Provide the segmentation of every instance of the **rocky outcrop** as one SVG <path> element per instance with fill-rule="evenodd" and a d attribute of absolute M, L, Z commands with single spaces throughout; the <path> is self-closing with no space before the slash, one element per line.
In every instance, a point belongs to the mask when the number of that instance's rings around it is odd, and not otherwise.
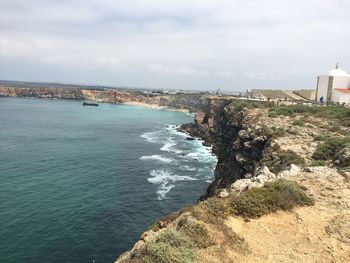
<path fill-rule="evenodd" d="M 261 165 L 261 161 L 264 155 L 269 149 L 271 142 L 271 137 L 267 132 L 267 128 L 261 121 L 259 115 L 251 114 L 245 109 L 239 106 L 238 100 L 213 99 L 209 101 L 203 111 L 196 113 L 194 124 L 186 124 L 180 129 L 194 136 L 201 137 L 208 144 L 213 145 L 213 152 L 218 156 L 218 162 L 215 171 L 215 181 L 208 187 L 207 192 L 201 199 L 214 195 L 219 190 L 230 187 L 232 183 L 239 179 L 246 178 L 255 177 Z"/>

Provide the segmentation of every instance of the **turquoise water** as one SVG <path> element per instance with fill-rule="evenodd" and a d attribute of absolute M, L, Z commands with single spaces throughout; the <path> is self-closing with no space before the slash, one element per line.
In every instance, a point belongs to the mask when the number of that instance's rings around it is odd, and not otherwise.
<path fill-rule="evenodd" d="M 0 98 L 0 262 L 114 262 L 118 255 L 130 248 L 139 237 L 157 218 L 194 202 L 203 194 L 211 179 L 216 160 L 207 149 L 202 146 L 200 141 L 187 141 L 185 136 L 175 130 L 175 125 L 192 121 L 193 117 L 179 112 L 122 105 L 103 104 L 98 107 L 82 107 L 80 101 L 13 98 Z"/>

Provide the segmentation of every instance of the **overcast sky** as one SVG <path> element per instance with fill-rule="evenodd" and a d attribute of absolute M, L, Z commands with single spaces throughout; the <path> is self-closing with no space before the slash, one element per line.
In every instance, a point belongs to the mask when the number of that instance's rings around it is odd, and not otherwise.
<path fill-rule="evenodd" d="M 39 81 L 46 81 L 135 86 L 142 87 L 214 90 L 220 88 L 227 91 L 241 91 L 251 88 L 286 88 L 290 89 L 315 88 L 317 74 L 324 73 L 333 68 L 338 61 L 345 70 L 350 71 L 350 0 L 164 0 L 0 0 L 0 79 Z"/>

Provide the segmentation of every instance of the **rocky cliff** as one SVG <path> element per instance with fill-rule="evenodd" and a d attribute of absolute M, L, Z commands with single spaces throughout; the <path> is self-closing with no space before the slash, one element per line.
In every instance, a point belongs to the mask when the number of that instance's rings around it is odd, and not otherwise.
<path fill-rule="evenodd" d="M 261 161 L 265 154 L 270 149 L 271 141 L 271 135 L 267 133 L 268 128 L 261 121 L 261 114 L 250 113 L 247 110 L 240 106 L 240 102 L 236 100 L 216 99 L 209 99 L 207 104 L 202 111 L 196 113 L 194 124 L 186 124 L 181 127 L 181 130 L 187 132 L 193 136 L 203 138 L 207 144 L 213 145 L 213 152 L 218 156 L 218 162 L 215 171 L 215 180 L 209 187 L 203 198 L 214 195 L 216 191 L 229 187 L 234 182 L 239 179 L 254 177 L 261 166 Z"/>
<path fill-rule="evenodd" d="M 82 90 L 78 89 L 53 88 L 33 88 L 13 87 L 0 87 L 0 96 L 13 97 L 30 97 L 49 98 L 72 99 L 84 99 L 83 95 Z"/>
<path fill-rule="evenodd" d="M 347 152 L 350 146 L 349 139 L 343 134 L 348 134 L 350 128 L 336 126 L 333 119 L 319 118 L 322 108 L 294 108 L 269 108 L 268 105 L 248 106 L 238 101 L 214 98 L 207 98 L 205 105 L 196 115 L 194 123 L 182 125 L 181 130 L 191 135 L 205 139 L 206 143 L 213 145 L 213 150 L 218 157 L 214 181 L 208 189 L 206 194 L 198 204 L 181 210 L 158 220 L 151 229 L 143 234 L 132 250 L 119 257 L 117 263 L 145 262 L 177 263 L 202 262 L 212 263 L 221 262 L 350 262 L 350 236 L 348 227 L 350 223 L 350 197 L 349 171 L 335 165 L 348 164 Z M 326 109 L 324 116 L 340 116 L 339 112 L 344 110 L 344 116 L 349 116 L 349 109 Z M 325 158 L 327 166 L 318 166 L 320 157 Z M 326 154 L 333 152 L 343 153 L 341 158 Z"/>

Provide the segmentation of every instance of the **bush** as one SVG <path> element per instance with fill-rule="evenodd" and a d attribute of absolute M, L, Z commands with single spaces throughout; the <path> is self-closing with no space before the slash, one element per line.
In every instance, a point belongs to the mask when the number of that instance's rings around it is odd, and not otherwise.
<path fill-rule="evenodd" d="M 274 118 L 278 117 L 278 114 L 276 112 L 272 111 L 268 113 L 268 117 Z"/>
<path fill-rule="evenodd" d="M 292 108 L 287 106 L 283 106 L 276 108 L 276 110 L 275 111 L 277 115 L 290 116 L 294 116 L 294 112 Z"/>
<path fill-rule="evenodd" d="M 309 205 L 313 205 L 315 201 L 306 195 L 306 194 L 296 182 L 289 181 L 285 180 L 279 180 L 272 183 L 267 183 L 264 187 L 260 188 L 254 188 L 240 195 L 234 202 L 235 214 L 239 216 L 250 218 L 258 218 L 269 213 L 274 212 L 280 209 L 283 210 L 291 210 L 294 206 Z"/>
<path fill-rule="evenodd" d="M 222 218 L 224 219 L 233 213 L 232 208 L 230 205 L 228 197 L 224 199 L 216 197 L 212 197 L 212 198 L 207 199 L 199 204 L 199 208 L 203 209 L 205 213 L 209 214 L 214 217 L 217 218 Z"/>
<path fill-rule="evenodd" d="M 294 120 L 292 124 L 292 125 L 297 126 L 301 126 L 299 127 L 305 126 L 305 124 L 303 120 L 297 119 L 299 120 Z"/>
<path fill-rule="evenodd" d="M 184 233 L 180 231 L 174 230 L 165 230 L 159 234 L 148 244 L 145 257 L 143 259 L 145 263 L 193 263 L 197 260 L 194 252 L 192 248 L 192 244 L 188 237 Z"/>
<path fill-rule="evenodd" d="M 341 130 L 341 126 L 338 124 L 332 124 L 332 125 L 327 127 L 328 130 L 334 132 L 339 132 Z"/>
<path fill-rule="evenodd" d="M 201 223 L 193 219 L 187 218 L 189 217 L 185 217 L 180 220 L 178 224 L 177 229 L 183 231 L 192 241 L 193 245 L 199 248 L 206 248 L 214 244 L 204 223 Z"/>
<path fill-rule="evenodd" d="M 312 161 L 309 166 L 313 167 L 314 166 L 325 166 L 326 162 L 325 164 L 325 160 L 312 160 Z"/>
<path fill-rule="evenodd" d="M 265 161 L 265 162 L 267 166 L 272 172 L 277 174 L 278 173 L 290 167 L 291 163 L 299 166 L 304 166 L 305 164 L 305 159 L 300 156 L 294 152 L 290 150 L 284 151 L 286 150 L 279 150 L 268 160 Z"/>
<path fill-rule="evenodd" d="M 337 119 L 339 122 L 339 124 L 350 128 L 350 108 L 338 105 L 326 106 L 328 107 L 322 106 L 317 106 L 297 105 L 284 106 L 274 107 L 270 109 L 276 112 L 277 115 L 292 116 L 296 113 L 301 114 L 305 116 L 309 116 L 311 115 L 317 117 L 325 118 L 330 119 Z"/>
<path fill-rule="evenodd" d="M 333 137 L 334 138 L 329 138 L 322 143 L 318 145 L 312 157 L 316 160 L 333 160 L 335 157 L 336 153 L 342 149 L 343 149 L 350 146 L 350 137 L 341 138 Z"/>
<path fill-rule="evenodd" d="M 328 135 L 327 135 L 315 134 L 317 135 L 313 135 L 314 140 L 317 141 L 324 141 L 330 138 Z"/>
<path fill-rule="evenodd" d="M 273 127 L 272 130 L 273 131 L 272 134 L 273 137 L 282 137 L 284 136 L 286 132 L 284 128 L 280 127 L 276 128 L 277 127 Z"/>

